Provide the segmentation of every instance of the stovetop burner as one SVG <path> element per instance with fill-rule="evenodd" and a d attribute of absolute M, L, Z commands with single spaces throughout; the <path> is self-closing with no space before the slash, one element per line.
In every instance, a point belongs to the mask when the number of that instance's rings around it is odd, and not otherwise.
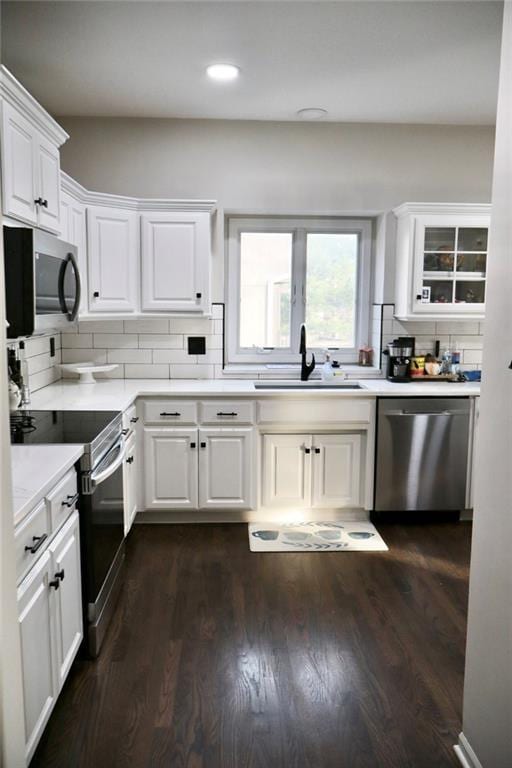
<path fill-rule="evenodd" d="M 93 446 L 98 448 L 100 454 L 104 452 L 118 435 L 121 429 L 121 413 L 114 411 L 47 411 L 28 410 L 10 412 L 11 444 L 82 444 L 86 446 L 86 451 L 91 451 Z M 99 446 L 105 442 L 105 446 Z"/>

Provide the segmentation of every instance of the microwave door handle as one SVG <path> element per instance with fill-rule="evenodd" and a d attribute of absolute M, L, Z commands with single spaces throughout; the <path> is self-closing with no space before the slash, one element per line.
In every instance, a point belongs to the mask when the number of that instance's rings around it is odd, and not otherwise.
<path fill-rule="evenodd" d="M 59 270 L 58 283 L 58 298 L 60 306 L 61 312 L 67 315 L 69 314 L 64 292 L 64 287 L 65 277 L 68 261 L 62 259 Z"/>
<path fill-rule="evenodd" d="M 75 320 L 78 314 L 79 307 L 81 298 L 81 283 L 80 274 L 77 262 L 73 254 L 74 253 L 69 252 L 67 258 L 73 268 L 75 279 L 75 299 L 73 307 L 71 311 L 72 312 L 68 312 L 68 320 L 71 322 Z"/>
<path fill-rule="evenodd" d="M 93 488 L 97 486 L 109 478 L 113 474 L 114 474 L 123 463 L 126 451 L 124 438 L 122 438 L 117 445 L 121 447 L 117 458 L 107 466 L 108 467 L 100 472 L 93 472 L 90 478 Z"/>

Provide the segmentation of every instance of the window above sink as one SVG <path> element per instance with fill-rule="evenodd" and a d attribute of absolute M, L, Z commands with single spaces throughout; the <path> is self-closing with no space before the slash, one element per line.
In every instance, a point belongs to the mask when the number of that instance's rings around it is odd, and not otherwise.
<path fill-rule="evenodd" d="M 320 362 L 324 349 L 329 349 L 333 358 L 341 362 L 356 362 L 358 347 L 368 342 L 371 245 L 371 221 L 367 219 L 352 220 L 346 219 L 258 217 L 231 217 L 228 222 L 227 313 L 226 335 L 228 363 L 247 364 L 296 363 L 299 355 L 299 332 L 301 323 L 307 323 L 308 352 L 315 352 Z"/>

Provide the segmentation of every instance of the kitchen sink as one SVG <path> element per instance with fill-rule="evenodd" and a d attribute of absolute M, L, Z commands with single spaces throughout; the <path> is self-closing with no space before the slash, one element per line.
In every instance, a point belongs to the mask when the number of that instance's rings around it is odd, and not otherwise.
<path fill-rule="evenodd" d="M 275 382 L 255 382 L 254 385 L 256 390 L 360 390 L 365 388 L 362 385 L 356 382 L 324 383 L 320 381 L 305 382 L 283 381 Z"/>

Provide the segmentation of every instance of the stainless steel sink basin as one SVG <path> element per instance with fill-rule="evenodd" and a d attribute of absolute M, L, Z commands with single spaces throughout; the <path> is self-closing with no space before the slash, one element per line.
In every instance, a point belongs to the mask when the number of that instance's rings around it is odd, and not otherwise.
<path fill-rule="evenodd" d="M 324 390 L 360 390 L 365 388 L 357 382 L 323 383 L 321 381 L 305 382 L 296 382 L 292 381 L 278 382 L 262 382 L 254 382 L 255 389 L 260 390 L 313 390 L 317 391 Z"/>

